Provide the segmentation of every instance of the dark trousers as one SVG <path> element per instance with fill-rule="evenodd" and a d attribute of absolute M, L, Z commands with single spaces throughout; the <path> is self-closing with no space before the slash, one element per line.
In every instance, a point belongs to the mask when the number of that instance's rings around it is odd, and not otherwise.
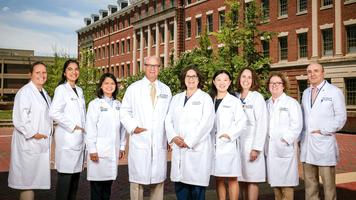
<path fill-rule="evenodd" d="M 111 180 L 107 180 L 109 181 L 90 181 L 90 186 L 91 200 L 110 200 L 111 192 L 111 188 L 113 181 Z"/>
<path fill-rule="evenodd" d="M 56 200 L 75 200 L 78 188 L 80 173 L 76 173 L 70 174 L 57 172 L 57 177 L 56 196 Z"/>
<path fill-rule="evenodd" d="M 205 200 L 205 195 L 206 187 L 201 186 L 197 186 L 183 183 L 179 182 L 175 182 L 175 189 L 177 200 Z"/>

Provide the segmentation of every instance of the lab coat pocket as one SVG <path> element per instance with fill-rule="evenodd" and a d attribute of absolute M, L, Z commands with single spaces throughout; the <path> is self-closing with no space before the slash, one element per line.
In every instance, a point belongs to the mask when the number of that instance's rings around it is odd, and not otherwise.
<path fill-rule="evenodd" d="M 63 148 L 66 149 L 70 149 L 78 151 L 83 149 L 84 136 L 82 132 L 76 131 L 75 131 L 71 133 L 62 133 L 65 134 L 65 138 L 64 136 L 65 142 L 63 144 Z"/>
<path fill-rule="evenodd" d="M 205 170 L 200 167 L 202 163 L 205 163 L 204 159 L 203 152 L 192 150 L 194 149 L 188 149 L 185 153 L 183 167 L 184 167 L 183 172 L 183 174 L 187 177 L 184 177 L 188 180 L 190 180 L 193 182 L 197 182 L 201 181 L 202 175 L 202 174 Z M 206 166 L 204 167 L 209 167 L 207 166 Z"/>
<path fill-rule="evenodd" d="M 217 141 L 216 151 L 216 155 L 225 154 L 236 154 L 237 152 L 237 148 L 236 141 L 228 141 L 223 139 L 225 138 L 218 138 Z"/>
<path fill-rule="evenodd" d="M 151 157 L 150 152 L 148 149 L 141 149 L 131 146 L 129 148 L 129 175 L 138 179 L 145 179 L 145 178 L 150 175 L 145 174 L 148 170 L 148 159 Z"/>
<path fill-rule="evenodd" d="M 98 153 L 98 156 L 103 158 L 106 157 L 114 157 L 115 153 L 115 146 L 111 143 L 113 143 L 111 139 L 109 138 L 98 138 L 97 141 L 96 145 Z"/>
<path fill-rule="evenodd" d="M 333 136 L 326 136 L 319 134 L 311 134 L 310 136 L 311 141 L 310 143 L 312 151 L 310 151 L 312 155 L 312 157 L 316 160 L 323 160 L 329 156 L 327 155 L 334 155 L 335 151 L 335 144 L 333 141 Z"/>
<path fill-rule="evenodd" d="M 41 139 L 37 140 L 37 139 L 32 138 L 30 139 L 29 139 L 24 143 L 21 145 L 19 146 L 21 147 L 23 151 L 27 151 L 28 152 L 37 154 L 42 153 L 44 153 L 48 151 L 49 149 L 49 139 Z"/>
<path fill-rule="evenodd" d="M 289 145 L 279 140 L 278 140 L 274 142 L 275 146 L 276 156 L 280 158 L 288 158 L 293 156 L 294 154 L 294 148 L 293 144 L 289 144 Z"/>
<path fill-rule="evenodd" d="M 142 132 L 138 134 L 132 134 L 130 137 L 130 146 L 131 144 L 135 146 L 135 148 L 142 149 L 149 149 L 149 146 L 147 141 L 149 141 L 149 132 L 147 131 L 143 131 L 145 132 Z"/>

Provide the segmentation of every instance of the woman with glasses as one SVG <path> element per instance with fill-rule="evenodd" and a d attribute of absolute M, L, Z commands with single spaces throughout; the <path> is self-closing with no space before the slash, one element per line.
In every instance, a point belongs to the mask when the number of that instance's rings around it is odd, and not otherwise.
<path fill-rule="evenodd" d="M 239 195 L 239 186 L 237 177 L 241 175 L 241 157 L 239 143 L 239 137 L 244 132 L 246 125 L 246 118 L 240 102 L 236 97 L 230 94 L 231 90 L 231 76 L 229 72 L 225 70 L 219 70 L 214 74 L 210 94 L 213 99 L 215 106 L 215 112 L 216 114 L 214 127 L 212 132 L 212 136 L 215 148 L 214 149 L 213 168 L 212 173 L 215 177 L 216 181 L 216 188 L 218 199 L 223 200 L 227 199 L 225 181 L 227 178 L 228 188 L 229 200 L 237 200 Z"/>
<path fill-rule="evenodd" d="M 79 63 L 75 60 L 70 59 L 64 63 L 62 75 L 61 79 L 55 91 L 53 102 L 50 109 L 50 116 L 54 121 L 58 123 L 55 130 L 55 161 L 57 172 L 56 200 L 66 199 L 75 200 L 80 176 L 80 173 L 83 169 L 84 149 L 84 137 L 85 115 L 85 101 L 82 89 L 76 85 L 79 77 Z"/>
<path fill-rule="evenodd" d="M 267 131 L 267 110 L 265 101 L 262 95 L 257 91 L 259 88 L 259 83 L 258 76 L 252 68 L 246 67 L 241 69 L 237 79 L 237 85 L 238 97 L 241 101 L 243 105 L 243 108 L 247 118 L 247 124 L 246 129 L 240 137 L 241 152 L 242 174 L 239 178 L 239 183 L 241 190 L 241 195 L 244 200 L 257 200 L 259 191 L 258 184 L 266 181 L 266 167 L 264 153 L 263 154 Z"/>
<path fill-rule="evenodd" d="M 213 126 L 214 114 L 214 109 L 213 102 L 208 94 L 202 91 L 203 81 L 202 76 L 198 69 L 194 66 L 189 66 L 182 72 L 181 79 L 181 86 L 185 91 L 173 96 L 165 122 L 167 138 L 172 148 L 171 175 L 171 181 L 175 182 L 175 188 L 177 199 L 182 200 L 190 199 L 195 200 L 201 200 L 205 199 L 205 191 L 210 179 L 212 158 L 212 142 L 210 132 Z"/>
<path fill-rule="evenodd" d="M 287 80 L 283 74 L 279 72 L 273 72 L 269 77 L 267 83 L 271 96 L 267 101 L 267 105 L 269 116 L 269 124 L 267 142 L 266 148 L 267 168 L 268 183 L 273 187 L 276 200 L 292 200 L 294 197 L 294 187 L 299 184 L 298 167 L 298 157 L 297 159 L 298 146 L 297 142 L 302 129 L 302 113 L 300 105 L 295 99 L 286 95 L 285 92 L 287 89 Z"/>

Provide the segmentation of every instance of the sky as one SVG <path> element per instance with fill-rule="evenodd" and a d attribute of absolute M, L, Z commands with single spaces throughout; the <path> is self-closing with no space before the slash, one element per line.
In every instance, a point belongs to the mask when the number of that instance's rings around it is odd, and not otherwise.
<path fill-rule="evenodd" d="M 99 9 L 107 9 L 108 4 L 117 5 L 117 0 L 0 0 L 0 48 L 10 48 L 34 50 L 36 55 L 41 56 L 53 56 L 55 52 L 62 55 L 77 56 L 77 36 L 76 31 L 84 26 L 84 18 L 89 17 L 93 13 L 99 14 Z"/>

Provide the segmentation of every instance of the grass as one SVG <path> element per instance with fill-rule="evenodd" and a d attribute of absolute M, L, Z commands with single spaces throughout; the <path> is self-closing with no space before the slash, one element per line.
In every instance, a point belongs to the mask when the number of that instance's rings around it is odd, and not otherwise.
<path fill-rule="evenodd" d="M 0 120 L 11 120 L 12 118 L 12 110 L 0 110 Z"/>

